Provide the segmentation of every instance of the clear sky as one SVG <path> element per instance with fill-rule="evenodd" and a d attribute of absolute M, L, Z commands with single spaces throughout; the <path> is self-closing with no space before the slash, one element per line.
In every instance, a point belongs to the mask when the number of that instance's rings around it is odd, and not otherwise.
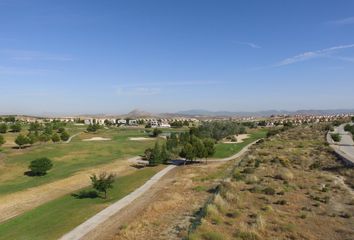
<path fill-rule="evenodd" d="M 242 111 L 252 111 L 272 109 L 323 109 L 354 108 L 354 1 L 350 0 L 298 0 L 294 1 L 250 0 L 245 1 L 223 0 L 152 0 L 130 1 L 46 0 L 0 0 L 0 113 L 42 114 L 47 113 L 67 114 L 86 113 L 123 113 L 136 108 L 154 112 L 173 112 L 181 110 L 196 109 Z"/>

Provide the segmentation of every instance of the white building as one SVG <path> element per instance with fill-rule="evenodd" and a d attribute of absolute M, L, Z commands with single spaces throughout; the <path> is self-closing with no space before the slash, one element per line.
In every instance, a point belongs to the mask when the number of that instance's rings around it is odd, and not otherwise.
<path fill-rule="evenodd" d="M 119 119 L 118 121 L 117 119 L 117 124 L 122 125 L 123 123 L 123 125 L 127 124 L 127 121 L 124 119 Z"/>
<path fill-rule="evenodd" d="M 137 120 L 135 119 L 131 119 L 133 120 L 129 120 L 129 125 L 133 126 L 137 126 L 138 124 Z"/>

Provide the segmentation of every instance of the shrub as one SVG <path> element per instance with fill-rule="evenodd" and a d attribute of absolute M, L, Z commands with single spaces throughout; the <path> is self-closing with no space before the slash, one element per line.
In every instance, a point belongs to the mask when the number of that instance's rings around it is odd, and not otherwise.
<path fill-rule="evenodd" d="M 65 131 L 61 133 L 60 138 L 62 141 L 68 141 L 70 137 L 70 135 Z"/>
<path fill-rule="evenodd" d="M 236 239 L 247 240 L 259 240 L 261 239 L 258 234 L 257 234 L 254 232 L 245 232 L 238 230 L 234 235 L 234 236 Z"/>
<path fill-rule="evenodd" d="M 5 142 L 5 140 L 3 136 L 1 134 L 0 137 L 0 146 L 4 144 Z"/>
<path fill-rule="evenodd" d="M 75 196 L 74 197 L 79 199 L 90 198 L 97 198 L 99 196 L 97 192 L 98 191 L 90 190 L 84 190 L 80 191 L 78 194 L 74 194 L 71 196 Z"/>
<path fill-rule="evenodd" d="M 264 189 L 263 188 L 263 193 L 267 195 L 275 195 L 276 193 L 275 189 L 271 188 L 272 187 L 268 187 Z"/>
<path fill-rule="evenodd" d="M 286 205 L 287 203 L 287 201 L 285 200 L 279 200 L 273 203 L 275 204 L 282 205 Z"/>
<path fill-rule="evenodd" d="M 32 174 L 36 176 L 41 176 L 46 174 L 48 170 L 50 170 L 53 166 L 52 162 L 50 159 L 43 157 L 45 158 L 41 158 L 31 161 L 31 162 L 29 166 L 30 171 L 31 169 L 31 174 Z"/>
<path fill-rule="evenodd" d="M 278 173 L 275 177 L 277 179 L 288 181 L 293 179 L 294 177 L 293 173 L 288 169 L 284 168 L 283 168 L 281 169 L 280 169 Z"/>
<path fill-rule="evenodd" d="M 225 203 L 225 201 L 221 196 L 220 194 L 217 194 L 214 199 L 214 203 L 217 207 L 220 212 L 225 213 L 227 208 L 227 204 L 228 205 L 226 201 Z"/>
<path fill-rule="evenodd" d="M 205 232 L 207 233 L 202 233 L 201 235 L 202 239 L 207 240 L 223 240 L 227 238 L 223 235 L 223 234 L 215 232 Z"/>
<path fill-rule="evenodd" d="M 253 168 L 245 168 L 242 172 L 246 174 L 251 174 L 255 172 L 255 169 Z"/>
<path fill-rule="evenodd" d="M 341 137 L 340 134 L 336 133 L 332 133 L 334 134 L 331 134 L 331 138 L 334 140 L 332 141 L 339 142 L 341 141 Z"/>
<path fill-rule="evenodd" d="M 235 170 L 233 174 L 233 178 L 237 181 L 241 181 L 245 179 L 245 175 L 241 173 L 237 170 Z"/>
<path fill-rule="evenodd" d="M 259 178 L 257 176 L 253 175 L 247 175 L 245 181 L 247 184 L 253 184 L 258 182 L 259 180 Z"/>
<path fill-rule="evenodd" d="M 207 214 L 206 215 L 210 220 L 212 224 L 219 224 L 221 221 L 221 217 L 220 217 L 218 209 L 216 205 L 214 204 L 209 204 L 207 207 L 206 212 Z"/>

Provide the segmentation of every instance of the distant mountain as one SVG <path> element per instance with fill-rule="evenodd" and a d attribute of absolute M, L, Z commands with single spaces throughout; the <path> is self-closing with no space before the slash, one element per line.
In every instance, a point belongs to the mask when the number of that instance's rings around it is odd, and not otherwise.
<path fill-rule="evenodd" d="M 137 109 L 135 109 L 133 110 L 124 116 L 134 118 L 143 117 L 147 117 L 156 116 L 156 114 L 155 114 L 141 110 Z"/>
<path fill-rule="evenodd" d="M 232 116 L 245 116 L 268 117 L 272 115 L 321 115 L 342 114 L 349 113 L 353 114 L 354 113 L 354 109 L 344 109 L 322 110 L 299 110 L 295 111 L 279 110 L 268 110 L 264 111 L 248 112 L 244 111 L 242 112 L 220 111 L 211 111 L 200 109 L 194 109 L 192 110 L 180 111 L 175 114 L 181 115 L 192 116 L 212 116 L 219 117 L 223 116 L 227 117 Z"/>

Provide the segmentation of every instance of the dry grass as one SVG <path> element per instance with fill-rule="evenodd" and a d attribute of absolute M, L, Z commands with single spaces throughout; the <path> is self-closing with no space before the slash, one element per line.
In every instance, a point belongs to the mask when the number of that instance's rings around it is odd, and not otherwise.
<path fill-rule="evenodd" d="M 321 239 L 352 239 L 354 232 L 354 218 L 352 214 L 354 210 L 353 190 L 344 182 L 350 182 L 354 177 L 354 171 L 343 167 L 334 156 L 326 144 L 324 138 L 325 132 L 319 127 L 298 127 L 273 137 L 254 147 L 249 155 L 243 158 L 239 165 L 234 169 L 232 181 L 222 183 L 220 187 L 220 194 L 215 196 L 214 201 L 208 208 L 208 212 L 212 213 L 213 219 L 208 215 L 193 235 L 193 239 L 208 239 L 203 236 L 208 232 L 221 233 L 225 239 L 306 239 L 310 240 Z"/>

